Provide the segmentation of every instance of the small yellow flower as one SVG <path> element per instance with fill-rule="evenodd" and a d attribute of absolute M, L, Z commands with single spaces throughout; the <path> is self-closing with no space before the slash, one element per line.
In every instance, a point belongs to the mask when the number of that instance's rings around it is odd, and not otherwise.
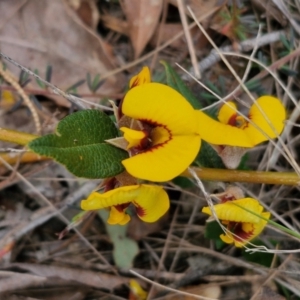
<path fill-rule="evenodd" d="M 170 205 L 168 196 L 162 187 L 158 186 L 141 184 L 141 185 L 124 186 L 109 191 L 102 194 L 94 191 L 87 199 L 81 201 L 81 208 L 84 210 L 96 210 L 104 208 L 110 208 L 110 215 L 107 222 L 110 224 L 117 224 L 124 225 L 130 221 L 130 216 L 125 212 L 131 203 L 136 211 L 138 217 L 145 222 L 155 222 L 167 212 Z"/>
<path fill-rule="evenodd" d="M 148 295 L 148 294 L 140 285 L 136 280 L 132 279 L 129 281 L 130 291 L 130 295 L 129 299 L 132 300 L 146 300 Z"/>
<path fill-rule="evenodd" d="M 284 127 L 284 122 L 286 118 L 286 112 L 284 107 L 280 100 L 271 96 L 262 96 L 250 107 L 248 118 L 253 122 L 251 123 L 244 118 L 236 113 L 237 108 L 233 102 L 229 102 L 221 107 L 218 116 L 219 122 L 212 123 L 208 131 L 205 125 L 207 122 L 208 116 L 203 116 L 202 112 L 198 111 L 199 119 L 199 132 L 202 138 L 212 144 L 243 147 L 248 148 L 253 147 L 258 144 L 271 138 L 276 138 L 282 131 Z M 215 133 L 221 130 L 223 131 L 223 143 L 220 143 L 219 135 L 218 137 L 217 144 L 215 140 Z"/>
<path fill-rule="evenodd" d="M 233 243 L 237 247 L 241 247 L 259 235 L 267 224 L 267 221 L 264 219 L 269 219 L 271 215 L 269 212 L 263 212 L 263 208 L 256 199 L 250 198 L 241 199 L 229 201 L 219 204 L 214 205 L 214 209 L 217 216 L 220 221 L 227 227 L 228 231 L 220 236 L 222 241 L 229 244 Z M 211 208 L 207 207 L 203 207 L 202 212 L 212 216 Z M 255 213 L 256 215 L 252 214 L 251 212 Z"/>

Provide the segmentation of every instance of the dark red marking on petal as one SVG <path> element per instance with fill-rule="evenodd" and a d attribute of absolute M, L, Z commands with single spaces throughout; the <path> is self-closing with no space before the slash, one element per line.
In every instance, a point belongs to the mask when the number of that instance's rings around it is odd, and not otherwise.
<path fill-rule="evenodd" d="M 124 212 L 130 204 L 130 201 L 129 203 L 125 203 L 117 205 L 112 205 L 120 212 Z"/>
<path fill-rule="evenodd" d="M 138 216 L 142 217 L 146 215 L 146 213 L 145 209 L 138 204 L 134 201 L 132 202 L 136 208 L 136 212 Z"/>
<path fill-rule="evenodd" d="M 237 126 L 236 117 L 237 119 L 237 114 L 233 114 L 228 121 L 228 123 L 226 124 L 236 127 Z"/>
<path fill-rule="evenodd" d="M 230 201 L 236 200 L 236 198 L 232 195 L 225 195 L 221 197 L 220 196 L 221 203 L 224 203 Z"/>
<path fill-rule="evenodd" d="M 233 235 L 233 239 L 239 242 L 242 242 L 246 240 L 250 240 L 253 235 L 254 231 L 254 224 L 252 224 L 252 230 L 248 232 L 243 231 L 242 226 L 243 223 L 239 222 L 230 222 L 227 227 L 230 231 L 234 233 L 236 235 Z"/>
<path fill-rule="evenodd" d="M 166 144 L 171 140 L 172 140 L 172 134 L 170 130 L 167 126 L 151 120 L 147 119 L 139 119 L 139 120 L 143 126 L 143 131 L 145 132 L 146 136 L 141 142 L 141 143 L 138 147 L 134 147 L 130 149 L 131 156 L 132 155 L 136 155 L 142 153 L 151 152 L 159 148 L 164 146 Z M 162 143 L 157 145 L 153 146 L 152 145 L 153 140 L 151 136 L 151 131 L 158 127 L 161 127 L 165 129 L 168 133 L 169 135 L 169 139 Z"/>

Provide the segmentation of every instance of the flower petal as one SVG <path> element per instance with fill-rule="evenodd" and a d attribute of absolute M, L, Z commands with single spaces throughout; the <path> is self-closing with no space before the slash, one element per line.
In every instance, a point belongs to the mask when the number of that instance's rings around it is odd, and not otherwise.
<path fill-rule="evenodd" d="M 261 218 L 247 211 L 242 208 L 243 207 L 252 212 L 256 214 L 261 215 L 263 208 L 256 199 L 250 198 L 237 199 L 239 200 L 228 201 L 224 203 L 214 205 L 215 212 L 217 216 L 220 220 L 224 220 L 228 221 L 237 222 L 260 223 Z M 209 207 L 203 207 L 202 212 L 203 212 L 211 216 L 212 213 Z"/>
<path fill-rule="evenodd" d="M 160 186 L 146 185 L 140 185 L 139 191 L 140 191 L 138 196 L 132 203 L 136 206 L 137 210 L 137 214 L 142 221 L 149 222 L 155 222 L 167 212 L 169 208 L 170 204 L 168 195 L 164 189 Z"/>
<path fill-rule="evenodd" d="M 229 102 L 223 104 L 220 109 L 218 115 L 218 119 L 221 123 L 231 125 L 233 124 L 230 124 L 230 120 L 235 116 L 237 115 L 237 108 L 236 104 L 231 101 L 227 101 Z"/>
<path fill-rule="evenodd" d="M 127 224 L 130 220 L 131 219 L 130 216 L 123 211 L 120 211 L 113 206 L 112 206 L 110 210 L 110 214 L 108 219 L 107 222 L 108 224 L 113 225 L 117 224 L 122 225 L 123 225 Z"/>
<path fill-rule="evenodd" d="M 260 219 L 258 223 L 243 223 L 242 225 L 242 229 L 247 235 L 248 233 L 248 239 L 249 241 L 253 239 L 259 235 L 263 230 L 266 225 L 267 225 L 267 221 L 261 218 Z M 270 218 L 271 214 L 270 212 L 264 212 L 260 215 L 264 218 L 268 220 Z"/>
<path fill-rule="evenodd" d="M 143 289 L 137 281 L 133 279 L 132 278 L 129 282 L 130 290 L 135 297 L 136 298 L 130 298 L 129 296 L 129 299 L 142 300 L 146 300 L 148 295 L 148 293 L 144 290 Z"/>
<path fill-rule="evenodd" d="M 85 200 L 81 201 L 81 208 L 84 210 L 95 210 L 103 208 L 111 207 L 111 212 L 109 220 L 112 224 L 125 224 L 131 219 L 123 212 L 118 211 L 114 206 L 127 203 L 131 203 L 136 206 L 138 216 L 145 222 L 154 222 L 166 213 L 169 208 L 169 199 L 167 193 L 159 186 L 148 185 L 140 184 L 142 185 L 125 186 L 112 190 L 102 194 L 94 192 Z"/>
<path fill-rule="evenodd" d="M 286 111 L 283 105 L 280 100 L 274 97 L 270 96 L 261 96 L 256 102 L 250 109 L 249 114 L 249 118 L 254 123 L 260 128 L 260 130 L 256 129 L 250 122 L 244 130 L 251 140 L 255 145 L 267 140 L 269 139 L 260 131 L 263 131 L 270 138 L 276 138 L 282 131 L 284 127 L 284 122 L 286 118 Z M 273 129 L 269 124 L 269 121 L 272 125 L 276 131 L 275 133 Z M 259 106 L 265 115 L 260 111 Z M 266 116 L 268 120 L 264 117 Z"/>
<path fill-rule="evenodd" d="M 165 85 L 158 83 L 149 83 L 138 86 L 133 89 L 129 90 L 125 96 L 122 106 L 122 110 L 123 114 L 135 119 L 151 123 L 155 125 L 166 126 L 172 135 L 186 135 L 195 134 L 197 129 L 197 120 L 193 108 L 183 96 L 175 90 Z"/>
<path fill-rule="evenodd" d="M 124 133 L 124 138 L 127 140 L 128 144 L 127 149 L 129 149 L 133 147 L 136 147 L 141 145 L 141 142 L 146 136 L 145 132 L 144 132 L 140 130 L 135 130 L 125 127 L 121 127 L 120 130 L 121 131 Z"/>
<path fill-rule="evenodd" d="M 243 246 L 256 237 L 262 232 L 267 223 L 267 221 L 261 218 L 260 217 L 260 221 L 257 223 L 242 223 L 241 226 L 240 230 L 238 230 L 233 234 L 229 232 L 225 234 L 220 235 L 221 240 L 224 242 L 229 244 L 234 243 L 236 247 L 241 247 Z M 266 219 L 269 219 L 271 215 L 269 212 L 263 212 L 265 213 L 261 213 L 261 216 Z"/>
<path fill-rule="evenodd" d="M 245 130 L 229 125 L 224 124 L 213 119 L 201 111 L 194 111 L 197 117 L 198 123 L 198 129 L 197 131 L 200 135 L 202 139 L 209 143 L 217 145 L 222 145 L 235 146 L 249 148 L 253 147 L 255 145 L 252 141 L 250 137 L 246 134 Z"/>
<path fill-rule="evenodd" d="M 139 189 L 140 185 L 134 185 L 132 186 L 126 186 L 111 190 L 107 192 L 100 194 L 102 193 L 95 192 L 91 193 L 87 199 L 81 201 L 81 209 L 86 210 L 95 210 L 109 207 L 126 203 L 130 203 L 134 198 L 136 198 L 139 193 Z"/>
<path fill-rule="evenodd" d="M 174 136 L 167 142 L 159 146 L 154 147 L 149 150 L 124 160 L 122 162 L 128 173 L 137 178 L 153 181 L 160 182 L 171 180 L 175 177 L 179 175 L 185 170 L 186 170 L 193 161 L 198 153 L 201 145 L 201 140 L 199 136 L 194 136 Z"/>
<path fill-rule="evenodd" d="M 152 82 L 151 81 L 151 76 L 149 68 L 146 66 L 144 67 L 143 67 L 141 71 L 136 75 L 131 78 L 129 83 L 129 87 L 130 89 L 137 86 L 148 83 Z"/>

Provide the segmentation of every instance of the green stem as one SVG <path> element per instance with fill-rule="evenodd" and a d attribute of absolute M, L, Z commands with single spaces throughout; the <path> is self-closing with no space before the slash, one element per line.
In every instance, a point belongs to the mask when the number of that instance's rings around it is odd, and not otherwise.
<path fill-rule="evenodd" d="M 294 185 L 296 186 L 300 184 L 300 179 L 298 175 L 294 172 L 274 172 L 252 171 L 231 170 L 223 169 L 199 168 L 193 167 L 192 169 L 194 170 L 199 178 L 203 180 L 215 181 L 234 182 L 240 182 L 255 183 L 264 184 L 287 185 Z M 187 169 L 186 171 L 181 174 L 181 176 L 192 178 L 192 176 Z"/>
<path fill-rule="evenodd" d="M 39 136 L 21 132 L 3 128 L 0 128 L 0 140 L 2 141 L 14 143 L 21 145 L 26 145 L 31 141 L 39 137 Z"/>
<path fill-rule="evenodd" d="M 281 225 L 271 220 L 268 220 L 268 223 L 281 230 L 282 231 L 287 233 L 299 239 L 300 239 L 300 233 L 296 232 Z"/>

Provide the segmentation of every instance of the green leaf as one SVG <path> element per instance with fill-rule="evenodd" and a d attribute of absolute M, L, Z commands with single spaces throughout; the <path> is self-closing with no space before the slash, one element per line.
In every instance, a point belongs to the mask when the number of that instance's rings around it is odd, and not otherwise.
<path fill-rule="evenodd" d="M 83 84 L 84 84 L 86 80 L 85 79 L 81 79 L 83 80 L 80 80 L 75 83 L 71 86 L 66 89 L 67 94 L 68 93 L 72 93 L 70 92 L 76 93 L 77 88 Z"/>
<path fill-rule="evenodd" d="M 172 180 L 174 184 L 178 185 L 179 186 L 184 189 L 186 189 L 194 187 L 194 184 L 191 179 L 181 176 L 177 176 L 179 177 L 176 177 Z"/>
<path fill-rule="evenodd" d="M 125 169 L 120 162 L 128 157 L 127 152 L 106 143 L 105 140 L 117 137 L 119 132 L 111 119 L 103 112 L 96 110 L 83 110 L 68 116 L 59 122 L 55 133 L 38 138 L 30 142 L 27 146 L 34 152 L 54 159 L 65 166 L 70 172 L 79 177 L 90 178 L 102 178 L 111 177 L 120 173 Z"/>
<path fill-rule="evenodd" d="M 202 139 L 201 147 L 200 151 L 197 156 L 194 163 L 199 166 L 202 167 L 211 168 L 215 168 L 224 169 L 225 167 L 222 161 L 222 160 L 216 152 L 208 143 L 203 140 Z"/>
<path fill-rule="evenodd" d="M 51 82 L 52 74 L 52 67 L 51 65 L 47 65 L 46 72 L 46 78 L 45 78 L 47 82 L 51 83 L 49 82 Z"/>
<path fill-rule="evenodd" d="M 39 86 L 40 88 L 45 89 L 46 87 L 46 85 L 41 81 L 37 78 L 35 78 L 36 82 Z M 35 74 L 39 76 L 39 72 L 36 68 L 34 71 Z"/>
<path fill-rule="evenodd" d="M 181 95 L 185 97 L 190 104 L 196 109 L 201 109 L 202 107 L 199 101 L 187 87 L 183 81 L 180 77 L 175 71 L 167 62 L 163 61 L 161 61 L 161 62 L 165 68 L 166 75 L 167 79 L 167 85 L 178 91 Z"/>
<path fill-rule="evenodd" d="M 108 211 L 104 210 L 99 210 L 98 213 L 101 218 L 105 224 L 107 233 L 112 241 L 113 245 L 114 245 L 113 256 L 116 266 L 122 269 L 130 269 L 133 265 L 133 261 L 135 257 L 139 252 L 139 248 L 137 242 L 131 239 L 126 236 L 127 230 L 127 225 L 111 225 L 107 224 L 108 215 Z"/>
<path fill-rule="evenodd" d="M 224 233 L 222 229 L 217 221 L 208 221 L 207 223 L 206 221 L 205 234 L 204 232 L 205 237 L 214 241 L 215 243 L 216 249 L 221 250 L 226 244 L 220 239 L 220 235 Z"/>
<path fill-rule="evenodd" d="M 222 229 L 217 221 L 208 221 L 207 223 L 206 221 L 205 233 L 205 237 L 209 239 L 219 239 L 220 235 L 224 233 Z"/>

